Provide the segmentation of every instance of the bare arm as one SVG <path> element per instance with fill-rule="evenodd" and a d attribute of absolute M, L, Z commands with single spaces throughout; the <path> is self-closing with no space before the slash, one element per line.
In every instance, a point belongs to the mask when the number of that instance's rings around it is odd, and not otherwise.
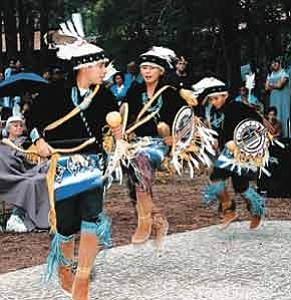
<path fill-rule="evenodd" d="M 268 80 L 267 80 L 265 84 L 265 90 L 267 91 L 271 91 L 272 89 L 270 86 L 270 84 Z"/>
<path fill-rule="evenodd" d="M 172 138 L 169 125 L 167 123 L 163 122 L 159 122 L 157 126 L 157 130 L 160 137 L 164 139 L 164 142 L 169 146 L 173 145 L 172 144 Z"/>
<path fill-rule="evenodd" d="M 278 82 L 274 84 L 268 83 L 268 85 L 271 90 L 276 89 L 281 89 L 286 85 L 288 81 L 288 77 L 282 77 Z"/>

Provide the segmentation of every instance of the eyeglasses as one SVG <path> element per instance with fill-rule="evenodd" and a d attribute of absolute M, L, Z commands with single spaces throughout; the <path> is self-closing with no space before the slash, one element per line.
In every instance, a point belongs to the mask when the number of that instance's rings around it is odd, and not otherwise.
<path fill-rule="evenodd" d="M 21 123 L 11 123 L 11 126 L 16 127 L 23 127 L 25 126 Z"/>

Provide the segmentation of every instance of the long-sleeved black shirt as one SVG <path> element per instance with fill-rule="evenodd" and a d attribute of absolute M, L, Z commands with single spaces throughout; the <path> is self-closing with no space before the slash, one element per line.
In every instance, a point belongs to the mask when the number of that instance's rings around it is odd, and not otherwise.
<path fill-rule="evenodd" d="M 153 108 L 148 111 L 145 115 L 149 114 L 156 109 L 160 107 L 159 113 L 155 117 L 135 130 L 136 136 L 150 136 L 154 137 L 158 135 L 157 130 L 157 126 L 158 122 L 165 122 L 171 127 L 177 112 L 183 106 L 187 104 L 180 96 L 177 91 L 171 88 L 167 88 L 155 101 L 153 105 Z M 136 119 L 139 113 L 145 104 L 149 99 L 147 99 L 146 86 L 144 83 L 142 84 L 135 85 L 129 89 L 124 101 L 129 104 L 129 120 L 128 125 L 132 124 Z M 155 91 L 156 93 L 164 84 L 159 83 Z"/>
<path fill-rule="evenodd" d="M 212 129 L 218 132 L 219 136 L 219 145 L 222 150 L 226 142 L 234 139 L 234 133 L 235 129 L 240 122 L 246 119 L 251 119 L 256 120 L 262 122 L 262 118 L 255 109 L 241 102 L 236 102 L 227 100 L 223 107 L 217 111 L 213 106 L 210 112 L 210 118 Z"/>
<path fill-rule="evenodd" d="M 91 137 L 95 137 L 98 142 L 89 147 L 90 151 L 96 152 L 101 150 L 102 140 L 102 129 L 106 124 L 106 114 L 112 111 L 118 111 L 118 107 L 115 99 L 112 93 L 103 86 L 102 85 L 93 99 L 90 105 L 84 112 L 85 121 L 82 118 L 82 114 L 78 114 L 55 129 L 46 132 L 44 137 L 46 141 L 54 147 L 63 148 L 70 148 L 78 145 L 83 141 Z M 41 133 L 46 126 L 59 119 L 64 116 L 75 108 L 71 95 L 72 85 L 68 85 L 62 82 L 48 86 L 34 102 L 27 120 L 28 128 L 29 131 L 36 127 L 40 133 Z M 84 97 L 81 97 L 78 90 L 78 102 L 81 103 Z M 88 128 L 91 132 L 92 136 L 89 135 Z"/>

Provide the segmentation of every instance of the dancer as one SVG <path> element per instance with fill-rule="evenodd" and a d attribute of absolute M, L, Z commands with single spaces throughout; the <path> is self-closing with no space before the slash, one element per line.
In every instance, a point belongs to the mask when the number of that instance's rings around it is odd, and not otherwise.
<path fill-rule="evenodd" d="M 57 265 L 60 284 L 63 290 L 71 294 L 73 300 L 89 300 L 89 276 L 96 256 L 100 250 L 100 245 L 109 246 L 110 242 L 110 223 L 102 209 L 104 189 L 104 181 L 102 175 L 102 128 L 106 123 L 105 118 L 107 113 L 118 110 L 116 101 L 110 91 L 106 90 L 102 83 L 105 78 L 107 58 L 103 49 L 86 41 L 79 14 L 73 14 L 72 19 L 61 25 L 61 30 L 47 37 L 58 49 L 57 56 L 61 59 L 70 61 L 75 72 L 73 80 L 54 84 L 35 100 L 28 123 L 31 130 L 30 135 L 32 140 L 35 144 L 38 154 L 42 157 L 50 157 L 53 152 L 52 147 L 66 147 L 73 146 L 91 138 L 89 142 L 93 141 L 89 147 L 75 155 L 60 157 L 52 156 L 48 177 L 49 187 L 53 183 L 55 192 L 50 194 L 51 204 L 50 221 L 54 235 L 48 260 L 48 280 Z M 75 236 L 80 230 L 80 241 L 78 249 L 78 265 L 75 275 L 72 271 L 74 260 Z M 56 163 L 56 175 L 53 170 Z M 55 196 L 55 202 L 51 201 Z"/>
<path fill-rule="evenodd" d="M 154 172 L 161 164 L 169 151 L 169 145 L 171 144 L 170 131 L 170 127 L 178 110 L 187 103 L 181 97 L 176 89 L 170 86 L 164 85 L 163 79 L 166 72 L 173 67 L 173 63 L 176 57 L 175 52 L 167 48 L 159 47 L 154 47 L 139 57 L 140 72 L 144 80 L 142 84 L 135 85 L 130 88 L 120 111 L 126 111 L 125 107 L 129 107 L 128 120 L 128 126 L 125 132 L 127 143 L 131 150 L 127 152 L 124 151 L 125 164 L 129 178 L 129 184 L 130 196 L 136 206 L 138 221 L 137 227 L 132 237 L 132 243 L 137 244 L 145 242 L 153 231 L 158 244 L 166 233 L 168 228 L 168 223 L 164 215 L 153 202 L 152 186 L 154 177 Z"/>
<path fill-rule="evenodd" d="M 258 227 L 264 214 L 264 200 L 256 191 L 254 187 L 250 185 L 250 181 L 255 178 L 257 171 L 269 172 L 264 167 L 268 157 L 268 149 L 269 141 L 261 118 L 254 109 L 240 102 L 231 101 L 225 84 L 220 80 L 213 78 L 204 78 L 192 87 L 198 96 L 198 100 L 209 107 L 206 110 L 206 118 L 210 126 L 219 133 L 218 146 L 221 151 L 220 154 L 215 162 L 213 170 L 210 176 L 211 184 L 204 191 L 204 202 L 208 204 L 214 201 L 219 200 L 223 216 L 221 228 L 227 227 L 233 220 L 237 219 L 238 215 L 235 210 L 235 202 L 230 197 L 226 189 L 225 182 L 230 176 L 234 190 L 242 195 L 247 201 L 251 216 L 250 228 L 254 229 Z"/>
<path fill-rule="evenodd" d="M 140 140 L 145 137 L 150 137 L 151 143 L 144 147 L 140 147 L 132 163 L 141 175 L 137 177 L 132 167 L 129 171 L 129 183 L 130 195 L 136 206 L 138 221 L 137 227 L 132 237 L 132 243 L 136 244 L 145 242 L 149 237 L 152 231 L 155 233 L 156 240 L 160 241 L 167 232 L 168 228 L 168 223 L 164 215 L 153 202 L 152 186 L 154 177 L 154 172 L 162 163 L 169 150 L 170 142 L 168 138 L 171 126 L 176 113 L 185 103 L 177 91 L 168 86 L 163 83 L 163 79 L 166 72 L 173 68 L 173 64 L 176 58 L 176 54 L 170 49 L 159 47 L 154 47 L 139 57 L 140 72 L 144 80 L 143 84 L 134 86 L 127 92 L 126 101 L 129 106 L 129 125 L 137 124 L 145 117 L 154 114 L 150 120 L 136 128 L 134 132 L 136 141 Z M 145 108 L 149 103 L 155 97 L 156 99 L 151 106 Z M 143 109 L 144 115 L 140 116 Z M 163 131 L 169 131 L 165 135 Z"/>

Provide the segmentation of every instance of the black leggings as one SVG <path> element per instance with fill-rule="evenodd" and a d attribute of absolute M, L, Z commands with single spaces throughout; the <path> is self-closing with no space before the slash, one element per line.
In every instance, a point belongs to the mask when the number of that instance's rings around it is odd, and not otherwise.
<path fill-rule="evenodd" d="M 95 188 L 93 189 L 67 199 L 56 202 L 57 228 L 58 232 L 64 236 L 68 236 L 76 233 L 80 231 L 81 222 L 82 220 L 90 222 L 94 222 L 98 221 L 98 215 L 102 212 L 103 202 L 103 188 Z"/>

